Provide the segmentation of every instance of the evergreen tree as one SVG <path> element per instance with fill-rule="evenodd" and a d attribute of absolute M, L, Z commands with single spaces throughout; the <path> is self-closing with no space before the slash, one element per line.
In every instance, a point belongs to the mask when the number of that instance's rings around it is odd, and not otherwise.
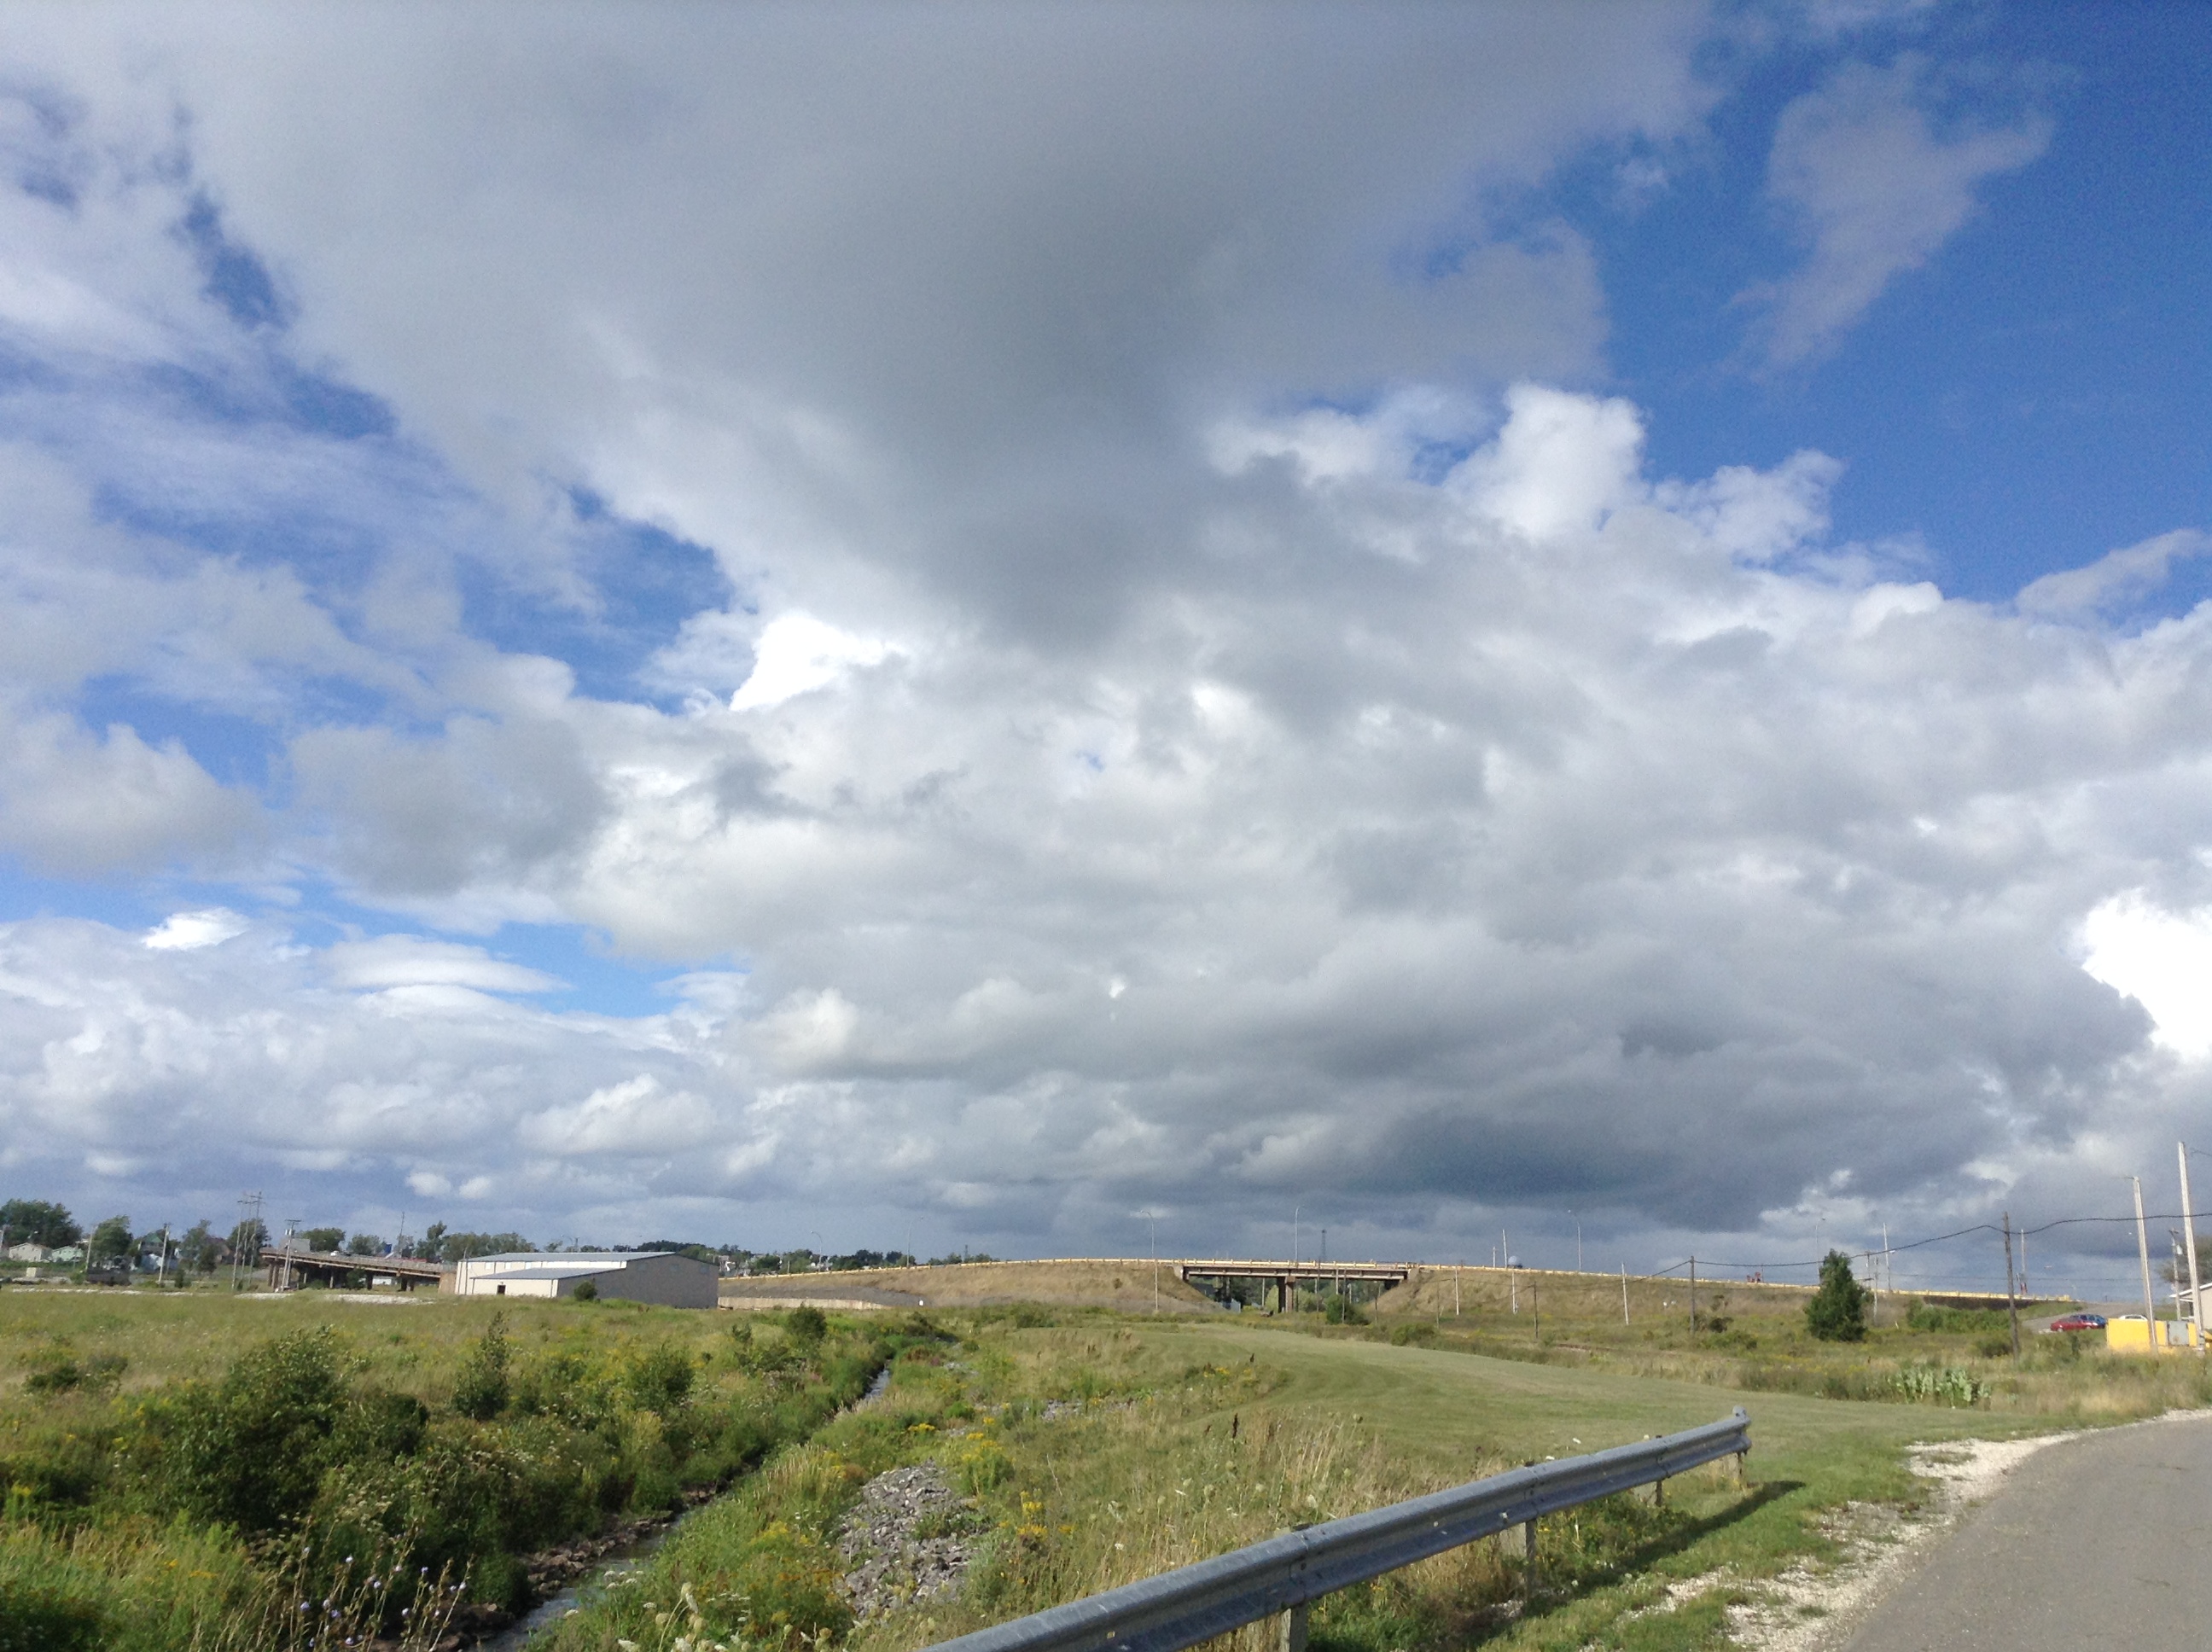
<path fill-rule="evenodd" d="M 1854 1277 L 1849 1259 L 1840 1251 L 1831 1250 L 1821 1263 L 1820 1285 L 1806 1307 L 1807 1326 L 1812 1336 L 1823 1340 L 1860 1341 L 1866 1336 L 1865 1314 L 1868 1291 Z"/>

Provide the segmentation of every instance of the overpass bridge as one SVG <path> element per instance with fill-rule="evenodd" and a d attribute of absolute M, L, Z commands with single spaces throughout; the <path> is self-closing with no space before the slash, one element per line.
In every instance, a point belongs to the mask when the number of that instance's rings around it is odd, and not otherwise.
<path fill-rule="evenodd" d="M 1193 1260 L 1175 1263 L 1182 1281 L 1216 1297 L 1228 1293 L 1237 1282 L 1253 1282 L 1261 1287 L 1262 1303 L 1271 1291 L 1278 1305 L 1292 1302 L 1296 1290 L 1330 1288 L 1341 1294 L 1346 1286 L 1372 1285 L 1375 1296 L 1404 1283 L 1412 1276 L 1416 1265 L 1365 1262 L 1291 1262 L 1233 1260 Z"/>
<path fill-rule="evenodd" d="M 337 1252 L 321 1253 L 301 1248 L 265 1248 L 260 1254 L 270 1291 L 294 1291 L 310 1282 L 342 1288 L 357 1276 L 392 1279 L 403 1292 L 427 1284 L 432 1289 L 443 1289 L 453 1270 L 430 1260 L 388 1255 L 363 1256 Z"/>

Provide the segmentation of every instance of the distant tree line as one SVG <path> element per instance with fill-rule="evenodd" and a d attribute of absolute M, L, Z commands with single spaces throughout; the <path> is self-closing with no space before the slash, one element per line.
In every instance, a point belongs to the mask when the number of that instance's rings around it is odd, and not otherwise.
<path fill-rule="evenodd" d="M 274 1241 L 264 1222 L 243 1223 L 222 1234 L 204 1219 L 187 1230 L 135 1232 L 127 1216 L 115 1215 L 95 1224 L 89 1236 L 63 1205 L 46 1200 L 15 1199 L 0 1205 L 0 1237 L 7 1245 L 33 1243 L 52 1250 L 82 1245 L 88 1264 L 165 1266 L 184 1273 L 211 1273 L 238 1260 L 254 1266 Z M 289 1242 L 295 1248 L 371 1259 L 388 1254 L 451 1265 L 468 1258 L 542 1248 L 518 1232 L 454 1231 L 441 1222 L 430 1224 L 418 1238 L 397 1238 L 331 1225 L 304 1227 L 291 1232 Z M 738 1246 L 653 1238 L 628 1248 L 571 1242 L 567 1249 L 630 1248 L 684 1254 L 718 1268 L 757 1275 L 850 1271 L 920 1266 L 910 1252 L 861 1248 L 838 1255 L 804 1248 L 762 1253 Z M 932 1266 L 991 1261 L 988 1254 L 966 1251 L 929 1259 Z M 565 1248 L 555 1242 L 542 1248 L 550 1252 Z"/>

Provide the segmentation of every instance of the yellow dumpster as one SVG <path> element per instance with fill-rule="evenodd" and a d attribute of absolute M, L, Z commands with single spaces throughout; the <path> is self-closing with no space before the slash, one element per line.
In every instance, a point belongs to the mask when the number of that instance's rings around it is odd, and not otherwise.
<path fill-rule="evenodd" d="M 2198 1328 L 2193 1322 L 2165 1321 L 2149 1321 L 2139 1315 L 2110 1318 L 2106 1328 L 2108 1350 L 2112 1351 L 2132 1354 L 2166 1354 L 2196 1351 L 2198 1342 Z"/>

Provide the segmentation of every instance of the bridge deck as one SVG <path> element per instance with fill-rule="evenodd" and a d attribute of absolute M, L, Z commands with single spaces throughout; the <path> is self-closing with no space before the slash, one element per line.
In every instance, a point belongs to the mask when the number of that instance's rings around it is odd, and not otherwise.
<path fill-rule="evenodd" d="M 272 1290 L 296 1289 L 307 1278 L 331 1282 L 356 1274 L 382 1275 L 396 1278 L 403 1291 L 423 1284 L 441 1287 L 452 1270 L 428 1260 L 384 1255 L 368 1256 L 300 1250 L 265 1249 L 261 1255 Z"/>
<path fill-rule="evenodd" d="M 1344 1282 L 1401 1284 L 1410 1277 L 1414 1265 L 1364 1262 L 1303 1262 L 1297 1263 L 1220 1260 L 1185 1261 L 1176 1263 L 1179 1274 L 1187 1283 L 1195 1278 L 1218 1279 L 1247 1278 L 1317 1284 Z"/>

